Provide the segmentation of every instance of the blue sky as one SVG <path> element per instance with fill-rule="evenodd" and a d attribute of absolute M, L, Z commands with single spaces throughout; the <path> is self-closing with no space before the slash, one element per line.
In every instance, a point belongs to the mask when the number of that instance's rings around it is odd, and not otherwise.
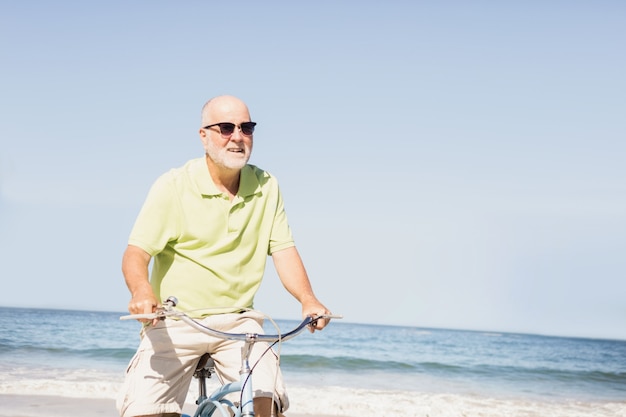
<path fill-rule="evenodd" d="M 231 93 L 245 100 L 258 124 L 252 161 L 279 177 L 295 238 L 319 297 L 345 321 L 626 339 L 626 54 L 626 6 L 619 1 L 573 2 L 454 2 L 366 1 L 276 2 L 140 1 L 11 2 L 0 6 L 0 43 L 3 63 L 0 70 L 0 217 L 3 305 L 124 311 L 129 297 L 119 267 L 131 226 L 152 181 L 163 172 L 203 153 L 197 133 L 201 105 L 212 96 Z M 255 306 L 278 318 L 298 317 L 298 306 L 277 282 L 271 265 Z"/>

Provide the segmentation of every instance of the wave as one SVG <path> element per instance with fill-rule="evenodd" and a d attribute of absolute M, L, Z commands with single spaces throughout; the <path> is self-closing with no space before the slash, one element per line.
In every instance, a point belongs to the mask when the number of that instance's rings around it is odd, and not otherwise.
<path fill-rule="evenodd" d="M 344 371 L 365 370 L 378 370 L 376 369 L 386 370 L 409 371 L 414 369 L 414 365 L 395 361 L 382 361 L 351 357 L 340 356 L 338 357 L 328 357 L 312 355 L 281 355 L 281 364 L 287 367 L 292 367 L 304 370 L 313 370 L 317 369 L 324 370 Z"/>
<path fill-rule="evenodd" d="M 559 363 L 555 363 L 553 368 L 545 366 L 534 366 L 521 360 L 518 365 L 478 363 L 476 358 L 464 361 L 400 361 L 393 358 L 382 359 L 369 356 L 331 355 L 282 353 L 281 364 L 284 372 L 303 376 L 307 374 L 322 377 L 336 377 L 341 381 L 354 381 L 360 377 L 357 386 L 365 380 L 398 381 L 417 386 L 444 384 L 465 387 L 483 387 L 487 390 L 498 391 L 518 392 L 541 396 L 552 395 L 607 399 L 626 398 L 626 374 L 621 367 L 614 371 L 607 369 L 576 369 L 576 365 L 568 369 L 561 369 Z M 29 369 L 39 368 L 43 371 L 52 369 L 97 369 L 121 372 L 135 352 L 135 347 L 77 345 L 73 346 L 58 344 L 38 345 L 27 340 L 14 340 L 0 339 L 0 372 L 9 371 L 17 366 Z"/>
<path fill-rule="evenodd" d="M 78 358 L 109 359 L 115 359 L 127 361 L 134 355 L 136 349 L 126 348 L 106 348 L 100 347 L 86 348 L 82 348 L 43 346 L 27 343 L 18 345 L 12 344 L 4 344 L 0 342 L 0 358 L 7 356 L 42 356 L 49 357 Z"/>
<path fill-rule="evenodd" d="M 463 369 L 462 372 L 484 377 L 497 376 L 509 380 L 548 381 L 564 383 L 595 383 L 623 385 L 626 391 L 626 372 L 614 372 L 594 370 L 568 370 L 542 367 L 532 368 L 521 366 L 506 366 L 478 365 Z"/>
<path fill-rule="evenodd" d="M 325 356 L 305 354 L 282 354 L 281 363 L 285 369 L 312 372 L 378 372 L 405 374 L 424 374 L 442 377 L 457 378 L 495 379 L 513 381 L 531 381 L 565 383 L 610 384 L 615 387 L 622 387 L 626 392 L 626 372 L 615 372 L 595 370 L 566 370 L 556 368 L 482 364 L 468 365 L 445 363 L 429 361 L 425 362 L 406 362 L 347 356 Z M 43 346 L 30 343 L 4 343 L 0 339 L 0 358 L 23 357 L 43 357 L 48 359 L 61 358 L 65 361 L 71 358 L 99 361 L 127 363 L 135 352 L 135 348 L 125 347 L 84 347 L 78 348 L 66 346 Z"/>
<path fill-rule="evenodd" d="M 283 368 L 290 371 L 303 372 L 363 373 L 372 372 L 383 372 L 389 374 L 418 374 L 455 380 L 483 381 L 500 381 L 512 384 L 569 385 L 588 388 L 595 386 L 600 390 L 609 388 L 616 391 L 626 393 L 626 372 L 614 372 L 594 370 L 567 370 L 544 368 L 531 368 L 523 366 L 470 365 L 465 366 L 434 362 L 410 363 L 340 356 L 336 357 L 324 357 L 312 355 L 281 355 L 281 363 Z"/>

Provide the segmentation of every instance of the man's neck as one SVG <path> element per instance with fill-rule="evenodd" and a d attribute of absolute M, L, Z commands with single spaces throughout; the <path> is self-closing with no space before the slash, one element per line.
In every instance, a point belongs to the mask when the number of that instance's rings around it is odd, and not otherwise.
<path fill-rule="evenodd" d="M 231 202 L 238 192 L 240 181 L 240 176 L 241 170 L 235 169 L 230 169 L 217 165 L 206 155 L 207 166 L 212 179 L 218 189 L 228 195 Z"/>

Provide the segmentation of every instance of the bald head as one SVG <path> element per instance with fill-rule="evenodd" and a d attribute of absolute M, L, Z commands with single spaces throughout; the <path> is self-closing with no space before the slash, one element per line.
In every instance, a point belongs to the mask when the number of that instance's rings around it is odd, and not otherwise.
<path fill-rule="evenodd" d="M 250 121 L 250 116 L 248 108 L 243 101 L 236 97 L 227 95 L 215 97 L 206 102 L 202 109 L 201 116 L 201 127 L 216 123 L 229 122 L 241 123 L 241 121 Z M 247 120 L 238 120 L 242 118 Z M 237 121 L 232 120 L 237 118 Z"/>

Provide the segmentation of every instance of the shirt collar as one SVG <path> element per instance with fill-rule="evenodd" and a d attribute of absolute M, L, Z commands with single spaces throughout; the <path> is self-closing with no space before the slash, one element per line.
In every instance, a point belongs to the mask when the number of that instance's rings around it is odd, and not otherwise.
<path fill-rule="evenodd" d="M 222 195 L 222 191 L 219 190 L 213 181 L 208 169 L 205 158 L 199 158 L 193 167 L 193 173 L 196 180 L 197 186 L 201 194 L 205 196 L 217 196 Z M 245 197 L 256 194 L 260 189 L 260 185 L 257 177 L 255 174 L 253 166 L 249 165 L 245 165 L 242 169 L 240 175 L 240 183 L 237 195 L 243 197 Z"/>

